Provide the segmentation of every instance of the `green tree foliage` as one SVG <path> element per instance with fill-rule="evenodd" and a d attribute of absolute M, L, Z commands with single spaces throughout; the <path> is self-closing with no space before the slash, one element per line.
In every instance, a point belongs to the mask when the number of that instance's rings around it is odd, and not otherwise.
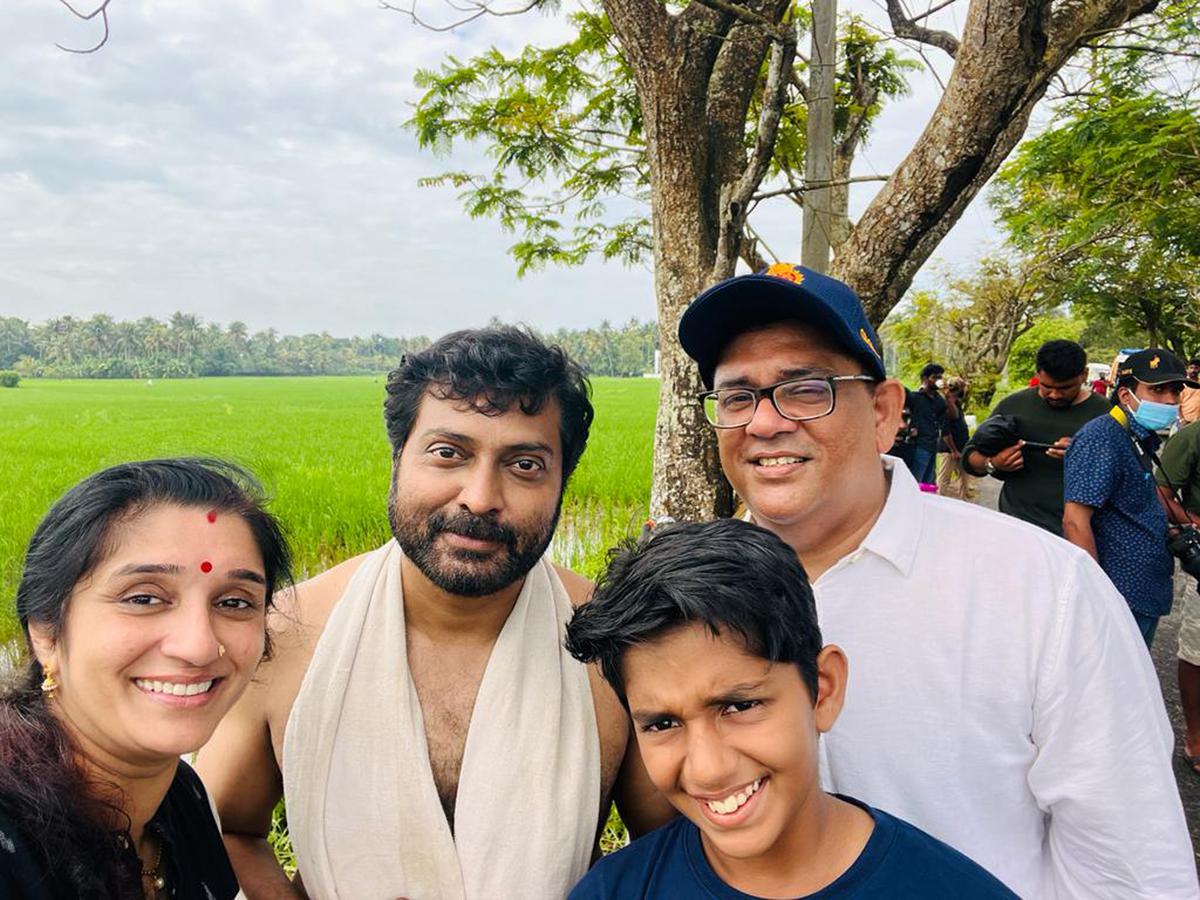
<path fill-rule="evenodd" d="M 1014 342 L 1008 358 L 1007 379 L 1010 386 L 1019 387 L 1026 385 L 1036 373 L 1036 352 L 1046 342 L 1052 340 L 1069 340 L 1081 342 L 1086 324 L 1076 318 L 1059 315 L 1048 315 L 1041 318 Z"/>
<path fill-rule="evenodd" d="M 4 370 L 0 370 L 0 388 L 14 388 L 18 386 L 20 381 L 20 374 L 14 371 Z"/>
<path fill-rule="evenodd" d="M 1013 347 L 1054 301 L 1041 292 L 1033 269 L 1020 261 L 998 256 L 985 257 L 970 276 L 948 279 L 941 291 L 920 291 L 888 318 L 883 327 L 883 342 L 897 354 L 894 368 L 907 382 L 915 384 L 920 368 L 932 360 L 970 381 L 972 403 L 987 407 Z"/>
<path fill-rule="evenodd" d="M 103 314 L 84 320 L 66 316 L 32 326 L 18 318 L 0 319 L 0 352 L 4 351 L 6 334 L 22 335 L 19 357 L 11 364 L 23 376 L 70 378 L 163 378 L 238 375 L 329 375 L 381 373 L 394 367 L 404 354 L 429 346 L 427 337 L 402 338 L 373 334 L 368 337 L 336 338 L 326 333 L 280 337 L 272 328 L 252 334 L 241 321 L 224 328 L 189 314 L 176 313 L 166 322 L 146 317 L 136 321 L 117 321 Z M 561 329 L 545 337 L 560 345 L 592 375 L 640 375 L 654 370 L 656 324 L 632 320 L 617 329 L 606 321 L 597 328 L 581 330 Z"/>
<path fill-rule="evenodd" d="M 649 180 L 641 111 L 632 72 L 621 55 L 607 15 L 587 8 L 568 17 L 576 33 L 567 43 L 547 48 L 527 47 L 517 56 L 506 56 L 495 49 L 465 61 L 452 57 L 438 70 L 419 70 L 415 83 L 424 91 L 408 124 L 422 147 L 448 154 L 457 142 L 482 142 L 494 162 L 489 172 L 454 171 L 423 180 L 423 185 L 458 187 L 462 204 L 471 217 L 494 217 L 519 239 L 510 249 L 521 274 L 546 264 L 578 265 L 593 254 L 631 264 L 645 259 L 651 252 Z M 866 138 L 886 99 L 908 92 L 903 73 L 918 64 L 903 59 L 861 21 L 850 16 L 842 21 L 835 124 L 839 153 L 850 155 Z M 762 192 L 799 201 L 804 162 L 806 113 L 801 86 L 805 63 L 798 64 L 791 99 L 785 105 L 770 171 L 778 190 Z M 753 144 L 766 65 L 765 61 L 756 98 L 749 109 L 745 138 L 748 149 Z M 801 27 L 808 21 L 808 12 L 798 6 L 793 13 Z M 757 242 L 748 234 L 747 251 L 757 255 Z"/>
<path fill-rule="evenodd" d="M 1195 331 L 1200 327 L 1200 119 L 1187 92 L 1166 93 L 1158 69 L 1146 62 L 1159 58 L 1147 49 L 1133 49 L 1095 64 L 1090 88 L 1062 106 L 1052 128 L 1024 144 L 998 175 L 991 200 L 1014 247 L 1043 263 L 1040 289 L 1088 321 L 1108 322 L 1115 331 L 1186 354 L 1196 347 Z M 1177 16 L 1162 26 L 1176 32 L 1183 27 Z M 1195 20 L 1186 18 L 1191 25 L 1190 40 L 1196 42 Z"/>

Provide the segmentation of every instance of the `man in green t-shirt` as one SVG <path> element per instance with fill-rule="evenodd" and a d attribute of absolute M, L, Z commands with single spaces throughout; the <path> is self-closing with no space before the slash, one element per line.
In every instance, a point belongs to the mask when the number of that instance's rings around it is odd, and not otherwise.
<path fill-rule="evenodd" d="M 1161 468 L 1155 472 L 1161 495 L 1169 509 L 1168 516 L 1172 523 L 1190 522 L 1200 526 L 1200 420 L 1182 428 L 1166 442 L 1160 453 Z M 1185 741 L 1181 752 L 1194 772 L 1200 776 L 1200 597 L 1194 589 L 1183 594 L 1177 655 L 1177 668 L 1181 705 L 1185 722 Z M 1182 497 L 1183 509 L 1174 498 L 1176 488 Z"/>
<path fill-rule="evenodd" d="M 989 474 L 1004 482 L 999 501 L 1000 511 L 1032 523 L 1061 536 L 1063 509 L 1063 458 L 1073 436 L 1085 423 L 1109 411 L 1109 401 L 1085 387 L 1087 361 L 1084 349 L 1075 341 L 1053 340 L 1042 344 L 1036 355 L 1037 385 L 1017 392 L 1001 400 L 992 411 L 992 416 L 1011 416 L 1015 420 L 1018 440 L 1008 447 L 988 455 L 976 447 L 973 439 L 964 450 L 963 463 L 966 471 L 979 475 Z"/>

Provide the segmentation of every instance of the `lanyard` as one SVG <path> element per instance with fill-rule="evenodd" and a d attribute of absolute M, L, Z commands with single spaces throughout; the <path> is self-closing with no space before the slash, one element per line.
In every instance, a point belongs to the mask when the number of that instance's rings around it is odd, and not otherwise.
<path fill-rule="evenodd" d="M 1162 474 L 1174 498 L 1182 509 L 1184 505 L 1181 492 L 1177 486 L 1173 484 L 1167 475 L 1157 454 L 1151 449 L 1143 445 L 1133 433 L 1129 426 L 1128 416 L 1123 408 L 1114 405 L 1109 411 L 1109 415 L 1120 424 L 1129 438 L 1136 457 L 1149 478 L 1153 481 L 1153 474 L 1155 466 Z M 1172 518 L 1172 509 L 1167 505 L 1168 520 Z M 1173 523 L 1182 526 L 1191 523 L 1179 522 Z"/>

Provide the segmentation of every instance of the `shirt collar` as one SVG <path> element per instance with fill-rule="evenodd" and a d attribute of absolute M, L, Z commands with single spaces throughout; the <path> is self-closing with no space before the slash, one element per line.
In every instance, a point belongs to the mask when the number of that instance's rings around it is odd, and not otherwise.
<path fill-rule="evenodd" d="M 858 550 L 852 552 L 841 562 L 853 562 L 862 551 L 870 552 L 886 560 L 906 577 L 911 574 L 919 549 L 926 503 L 915 479 L 904 464 L 894 457 L 883 455 L 881 461 L 889 477 L 889 484 L 883 510 Z"/>

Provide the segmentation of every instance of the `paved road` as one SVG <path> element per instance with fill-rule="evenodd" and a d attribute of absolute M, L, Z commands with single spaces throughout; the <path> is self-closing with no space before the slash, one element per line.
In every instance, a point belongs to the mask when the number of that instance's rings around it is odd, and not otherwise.
<path fill-rule="evenodd" d="M 1176 678 L 1176 653 L 1180 603 L 1184 590 L 1195 590 L 1195 581 L 1177 572 L 1175 583 L 1175 602 L 1172 615 L 1161 619 L 1156 635 L 1152 652 L 1168 714 L 1175 729 L 1177 749 L 1183 746 L 1183 723 Z M 1172 761 L 1192 838 L 1193 847 L 1197 854 L 1197 864 L 1200 869 L 1200 776 L 1193 774 L 1177 752 Z M 999 492 L 1000 483 L 991 477 L 980 480 L 980 490 L 977 502 L 995 509 Z"/>

